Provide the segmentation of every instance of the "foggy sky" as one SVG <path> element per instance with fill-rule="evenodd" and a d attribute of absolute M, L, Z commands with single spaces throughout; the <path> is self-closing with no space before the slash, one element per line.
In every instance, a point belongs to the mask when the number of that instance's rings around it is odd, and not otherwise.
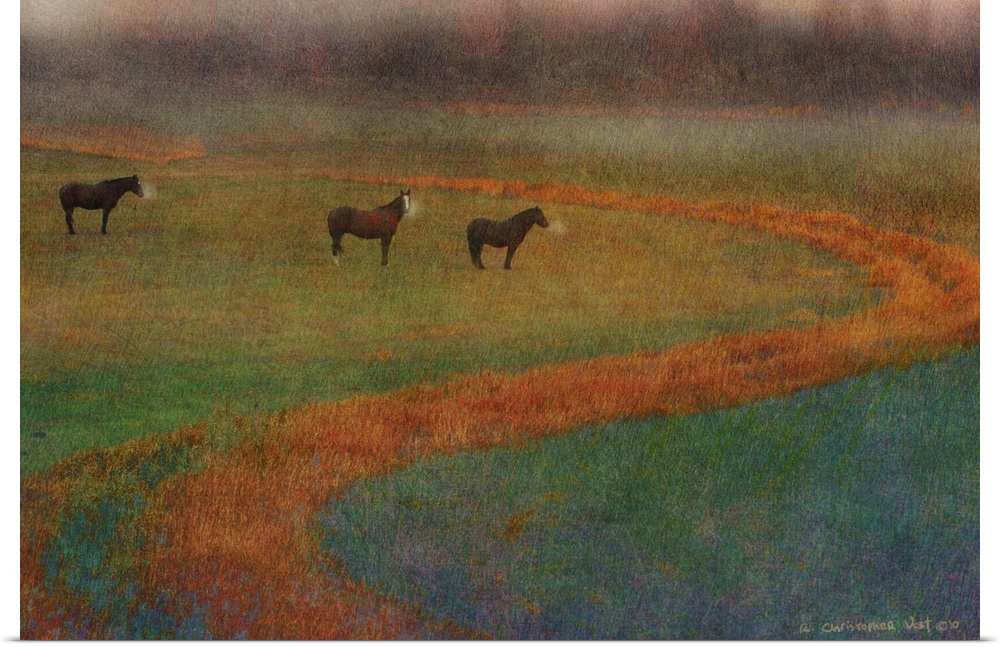
<path fill-rule="evenodd" d="M 182 31 L 200 36 L 222 25 L 253 30 L 264 28 L 281 31 L 334 29 L 348 36 L 404 21 L 412 21 L 419 24 L 460 20 L 492 20 L 512 2 L 508 0 L 287 0 L 280 1 L 211 0 L 21 0 L 21 30 L 23 35 L 59 39 L 85 39 Z M 915 28 L 916 15 L 923 13 L 932 37 L 944 40 L 968 38 L 967 27 L 961 20 L 966 6 L 978 5 L 978 0 L 884 0 L 895 28 L 901 31 Z M 552 20 L 589 23 L 599 22 L 609 16 L 626 14 L 638 4 L 632 0 L 521 0 L 512 3 Z M 823 4 L 823 0 L 741 0 L 779 23 L 793 28 L 809 25 Z M 656 5 L 662 11 L 676 11 L 705 0 L 660 0 Z M 838 2 L 848 20 L 862 21 L 864 17 L 858 13 L 860 4 L 847 1 Z"/>
<path fill-rule="evenodd" d="M 360 92 L 406 84 L 451 98 L 486 88 L 497 97 L 559 95 L 567 91 L 602 96 L 643 96 L 692 102 L 741 103 L 796 102 L 870 103 L 890 94 L 914 103 L 979 101 L 979 0 L 282 0 L 21 0 L 21 85 L 65 79 L 116 83 L 121 80 L 255 88 L 347 83 Z"/>

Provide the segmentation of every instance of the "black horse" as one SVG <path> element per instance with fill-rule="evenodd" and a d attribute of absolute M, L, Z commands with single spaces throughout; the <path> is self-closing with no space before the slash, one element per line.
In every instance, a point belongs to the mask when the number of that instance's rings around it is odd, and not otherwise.
<path fill-rule="evenodd" d="M 530 228 L 535 225 L 545 228 L 549 225 L 541 209 L 536 206 L 521 212 L 504 221 L 498 221 L 481 218 L 473 219 L 467 227 L 467 233 L 469 248 L 473 264 L 480 269 L 485 269 L 481 258 L 481 254 L 484 244 L 499 248 L 506 247 L 507 251 L 504 268 L 511 269 L 511 262 L 517 247 L 521 244 Z"/>
<path fill-rule="evenodd" d="M 399 196 L 389 203 L 369 211 L 363 211 L 349 206 L 339 207 L 328 213 L 328 226 L 332 241 L 332 251 L 335 261 L 339 266 L 339 254 L 343 252 L 340 239 L 347 233 L 363 239 L 381 239 L 382 252 L 381 265 L 388 265 L 388 252 L 392 238 L 396 232 L 398 224 L 404 215 L 410 211 L 410 191 L 401 191 Z"/>
<path fill-rule="evenodd" d="M 76 234 L 73 225 L 73 213 L 75 208 L 90 209 L 103 209 L 103 215 L 101 233 L 106 234 L 109 214 L 115 207 L 122 196 L 130 191 L 143 198 L 143 189 L 137 175 L 133 176 L 104 181 L 93 185 L 74 182 L 62 186 L 59 191 L 59 198 L 65 213 L 65 218 L 70 234 Z"/>

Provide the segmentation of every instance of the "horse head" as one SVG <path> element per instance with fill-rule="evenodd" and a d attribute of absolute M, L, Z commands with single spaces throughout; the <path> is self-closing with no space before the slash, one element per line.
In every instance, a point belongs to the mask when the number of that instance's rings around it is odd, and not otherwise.
<path fill-rule="evenodd" d="M 129 179 L 131 180 L 129 186 L 128 190 L 133 192 L 136 195 L 141 198 L 144 196 L 143 188 L 136 173 Z"/>
<path fill-rule="evenodd" d="M 400 201 L 401 199 L 400 217 L 401 217 L 409 212 L 411 205 L 410 190 L 405 190 L 407 191 L 400 190 Z"/>
<path fill-rule="evenodd" d="M 547 228 L 549 224 L 542 211 L 537 205 L 532 211 L 533 223 L 543 228 Z"/>

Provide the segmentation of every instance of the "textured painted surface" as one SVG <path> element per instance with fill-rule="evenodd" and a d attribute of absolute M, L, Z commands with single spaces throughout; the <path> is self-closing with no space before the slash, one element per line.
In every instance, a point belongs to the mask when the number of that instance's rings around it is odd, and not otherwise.
<path fill-rule="evenodd" d="M 353 578 L 429 612 L 504 639 L 783 639 L 816 636 L 973 639 L 979 635 L 979 413 L 978 352 L 905 371 L 885 370 L 823 388 L 712 413 L 669 418 L 625 419 L 588 427 L 558 439 L 422 461 L 402 471 L 359 482 L 321 514 L 325 546 Z M 935 617 L 929 632 L 906 629 L 908 619 Z"/>
<path fill-rule="evenodd" d="M 738 213 L 719 207 L 693 207 L 692 215 L 774 230 L 806 240 L 863 266 L 890 297 L 867 311 L 811 327 L 728 337 L 674 347 L 666 352 L 602 358 L 537 369 L 517 376 L 481 375 L 446 384 L 302 408 L 272 417 L 265 432 L 212 457 L 205 469 L 171 479 L 146 494 L 151 502 L 135 526 L 143 561 L 129 566 L 139 600 L 162 600 L 162 613 L 171 618 L 205 617 L 199 627 L 213 637 L 403 637 L 425 634 L 418 614 L 318 567 L 314 514 L 357 478 L 382 472 L 430 453 L 480 448 L 569 431 L 580 425 L 619 418 L 715 410 L 840 380 L 886 365 L 933 359 L 958 345 L 978 342 L 979 312 L 978 262 L 964 250 L 901 234 L 870 229 L 849 216 L 762 209 Z M 51 604 L 41 565 L 35 566 L 31 545 L 44 545 L 54 526 L 43 523 L 22 525 L 22 586 L 32 606 Z M 598 196 L 566 187 L 565 194 L 632 204 L 642 202 L 627 196 Z M 61 635 L 52 614 L 42 614 L 44 625 L 32 630 L 32 635 Z M 145 450 L 142 440 L 108 452 L 110 457 Z M 207 429 L 189 431 L 186 443 L 206 443 Z M 91 630 L 95 636 L 119 621 L 104 618 Z M 53 487 L 49 482 L 33 492 L 29 480 L 28 501 Z"/>
<path fill-rule="evenodd" d="M 213 2 L 22 0 L 21 8 L 21 638 L 324 638 L 533 637 L 972 638 L 978 634 L 979 3 L 974 0 L 765 2 L 734 0 L 507 2 Z M 334 265 L 323 218 L 336 205 L 380 205 L 402 190 L 412 191 L 411 212 L 400 222 L 388 267 L 377 266 L 378 242 L 350 239 Z M 483 273 L 470 267 L 465 225 L 477 217 L 501 219 L 537 204 L 552 224 L 527 236 L 509 273 L 489 248 Z M 123 202 L 103 237 L 92 214 L 77 213 L 77 236 L 67 236 L 56 198 L 59 185 L 142 176 L 145 198 Z"/>

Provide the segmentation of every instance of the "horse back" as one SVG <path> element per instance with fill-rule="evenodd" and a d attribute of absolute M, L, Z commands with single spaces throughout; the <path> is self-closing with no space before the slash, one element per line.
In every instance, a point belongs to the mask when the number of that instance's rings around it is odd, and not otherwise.
<path fill-rule="evenodd" d="M 395 234 L 400 218 L 394 215 L 381 210 L 364 211 L 348 206 L 335 209 L 328 214 L 328 225 L 331 235 L 350 233 L 361 238 L 381 238 L 387 235 L 391 236 Z"/>
<path fill-rule="evenodd" d="M 469 222 L 467 226 L 467 234 L 471 236 L 477 235 L 481 235 L 489 225 L 490 221 L 484 218 L 476 218 Z"/>
<path fill-rule="evenodd" d="M 467 236 L 472 240 L 494 247 L 508 247 L 512 242 L 519 243 L 523 236 L 518 237 L 517 233 L 513 231 L 510 220 L 499 221 L 483 218 L 476 218 L 467 225 Z"/>
<path fill-rule="evenodd" d="M 103 194 L 95 189 L 93 185 L 85 184 L 77 182 L 71 182 L 61 187 L 59 193 L 60 202 L 64 209 L 68 209 L 71 207 L 77 207 L 85 209 L 94 209 L 101 208 L 104 204 Z"/>
<path fill-rule="evenodd" d="M 328 215 L 328 226 L 331 232 L 338 231 L 346 231 L 349 227 L 354 215 L 357 211 L 354 207 L 345 206 L 332 209 Z"/>

